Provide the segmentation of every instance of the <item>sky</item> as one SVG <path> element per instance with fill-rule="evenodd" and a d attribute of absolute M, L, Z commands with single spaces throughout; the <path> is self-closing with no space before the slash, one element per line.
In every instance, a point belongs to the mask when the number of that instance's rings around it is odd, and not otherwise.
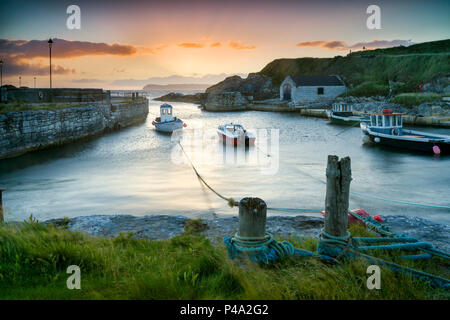
<path fill-rule="evenodd" d="M 230 75 L 236 74 L 244 76 L 251 72 L 257 72 L 274 59 L 306 57 L 332 57 L 367 48 L 388 47 L 450 38 L 450 1 L 394 1 L 369 1 L 345 0 L 323 1 L 280 0 L 276 1 L 260 0 L 211 0 L 85 1 L 73 0 L 45 1 L 0 0 L 0 57 L 3 62 L 3 83 L 20 84 L 32 87 L 35 76 L 37 87 L 49 87 L 49 51 L 47 41 L 52 37 L 52 70 L 54 87 L 91 87 L 117 89 L 139 89 L 146 84 L 202 83 L 213 84 Z M 365 23 L 371 14 L 365 11 L 371 4 L 380 7 L 380 29 L 369 29 Z M 80 29 L 68 29 L 66 22 L 70 15 L 66 10 L 71 4 L 80 7 Z"/>

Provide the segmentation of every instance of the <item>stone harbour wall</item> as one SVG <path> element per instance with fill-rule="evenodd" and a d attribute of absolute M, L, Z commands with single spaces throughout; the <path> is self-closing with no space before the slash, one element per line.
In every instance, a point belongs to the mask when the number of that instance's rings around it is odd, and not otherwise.
<path fill-rule="evenodd" d="M 15 156 L 31 151 L 54 145 L 62 144 L 79 139 L 103 133 L 111 130 L 115 130 L 140 122 L 145 121 L 148 113 L 148 99 L 141 99 L 133 101 L 110 104 L 102 103 L 91 103 L 87 106 L 73 107 L 63 109 L 51 110 L 35 110 L 16 112 L 9 112 L 4 114 L 0 114 L 0 159 Z"/>

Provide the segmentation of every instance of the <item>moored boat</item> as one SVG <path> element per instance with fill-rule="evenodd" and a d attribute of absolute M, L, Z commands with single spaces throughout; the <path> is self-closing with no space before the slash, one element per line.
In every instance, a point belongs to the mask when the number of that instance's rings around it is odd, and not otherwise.
<path fill-rule="evenodd" d="M 243 126 L 239 124 L 229 123 L 230 124 L 225 124 L 218 127 L 217 132 L 219 137 L 222 142 L 231 145 L 244 145 L 249 146 L 254 144 L 256 137 L 251 133 L 246 130 Z"/>
<path fill-rule="evenodd" d="M 156 117 L 152 123 L 155 127 L 157 131 L 167 133 L 171 133 L 184 127 L 186 127 L 186 125 L 182 120 L 178 118 L 173 116 L 173 107 L 168 104 L 164 104 L 160 106 L 160 117 Z"/>
<path fill-rule="evenodd" d="M 331 123 L 335 124 L 346 125 L 356 125 L 362 122 L 370 121 L 368 116 L 358 116 L 354 115 L 353 110 L 353 106 L 344 102 L 340 103 L 333 103 L 332 110 L 328 110 L 327 113 Z"/>
<path fill-rule="evenodd" d="M 450 136 L 434 134 L 412 130 L 403 129 L 402 116 L 407 113 L 394 113 L 389 109 L 385 109 L 380 113 L 376 113 L 370 114 L 370 123 L 361 122 L 360 126 L 366 140 L 370 142 L 395 148 L 405 149 L 430 153 L 439 154 L 446 154 L 450 153 Z"/>

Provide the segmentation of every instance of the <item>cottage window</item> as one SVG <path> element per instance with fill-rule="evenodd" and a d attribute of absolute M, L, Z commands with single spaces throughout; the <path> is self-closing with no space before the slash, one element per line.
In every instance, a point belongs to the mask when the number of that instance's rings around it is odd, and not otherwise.
<path fill-rule="evenodd" d="M 318 89 L 317 87 L 317 94 L 319 95 L 323 95 L 324 93 L 324 88 L 323 87 L 319 87 Z"/>

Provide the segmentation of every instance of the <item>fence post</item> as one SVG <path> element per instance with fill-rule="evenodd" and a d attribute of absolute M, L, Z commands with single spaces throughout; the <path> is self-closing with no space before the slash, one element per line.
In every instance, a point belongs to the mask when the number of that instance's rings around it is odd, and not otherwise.
<path fill-rule="evenodd" d="M 340 161 L 336 155 L 329 155 L 326 172 L 327 180 L 325 207 L 325 212 L 324 231 L 333 236 L 342 237 L 347 235 L 348 221 L 349 193 L 350 191 L 351 173 L 351 161 L 349 157 L 342 158 Z"/>
<path fill-rule="evenodd" d="M 259 198 L 253 198 L 247 197 L 240 200 L 239 205 L 239 228 L 238 237 L 251 237 L 264 238 L 266 229 L 267 205 L 263 200 Z"/>
<path fill-rule="evenodd" d="M 3 188 L 0 188 L 0 223 L 3 223 L 4 221 L 3 208 L 2 199 L 2 195 L 3 191 L 7 190 Z"/>

